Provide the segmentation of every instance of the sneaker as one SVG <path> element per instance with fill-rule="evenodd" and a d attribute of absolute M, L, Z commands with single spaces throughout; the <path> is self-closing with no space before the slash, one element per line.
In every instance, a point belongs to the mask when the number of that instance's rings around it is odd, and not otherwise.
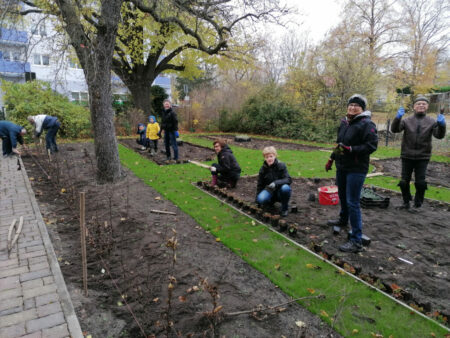
<path fill-rule="evenodd" d="M 400 206 L 396 207 L 396 209 L 401 210 L 409 210 L 410 208 L 410 204 L 411 203 L 408 202 L 404 203 Z"/>
<path fill-rule="evenodd" d="M 281 216 L 283 217 L 287 217 L 288 215 L 288 210 L 283 210 L 285 211 L 281 211 Z"/>
<path fill-rule="evenodd" d="M 143 146 L 139 149 L 145 151 L 146 149 L 147 148 Z"/>
<path fill-rule="evenodd" d="M 343 252 L 357 253 L 363 250 L 362 244 L 357 243 L 352 241 L 349 241 L 339 247 L 339 250 Z"/>
<path fill-rule="evenodd" d="M 345 227 L 347 226 L 347 222 L 342 221 L 344 220 L 339 219 L 337 220 L 328 220 L 327 223 L 328 226 L 337 227 Z"/>

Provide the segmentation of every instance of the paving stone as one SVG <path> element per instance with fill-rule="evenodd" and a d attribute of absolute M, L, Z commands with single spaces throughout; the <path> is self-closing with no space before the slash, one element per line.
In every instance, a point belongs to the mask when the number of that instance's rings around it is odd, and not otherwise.
<path fill-rule="evenodd" d="M 1 311 L 0 312 L 0 317 L 2 317 L 11 314 L 17 313 L 23 311 L 23 307 L 21 306 L 16 307 L 11 308 Z"/>
<path fill-rule="evenodd" d="M 14 325 L 3 328 L 0 328 L 0 338 L 7 338 L 20 337 L 24 335 L 26 331 L 25 330 L 25 323 L 20 323 L 15 325 Z"/>
<path fill-rule="evenodd" d="M 36 306 L 38 306 L 38 307 L 43 305 L 59 301 L 59 297 L 58 294 L 54 293 L 50 293 L 52 294 L 48 294 L 36 297 Z"/>
<path fill-rule="evenodd" d="M 0 328 L 6 327 L 17 324 L 22 322 L 26 322 L 33 319 L 37 318 L 37 314 L 36 309 L 31 309 L 29 310 L 28 310 L 17 313 L 4 316 L 1 317 L 0 326 Z"/>
<path fill-rule="evenodd" d="M 36 251 L 24 254 L 25 255 L 21 255 L 21 258 L 30 258 L 44 256 L 45 256 L 46 258 L 47 254 L 45 250 L 38 250 L 40 251 Z"/>
<path fill-rule="evenodd" d="M 49 329 L 44 329 L 43 332 L 43 337 L 61 338 L 70 336 L 69 335 L 68 328 L 67 329 L 67 324 L 62 324 Z"/>
<path fill-rule="evenodd" d="M 46 285 L 51 284 L 55 282 L 54 279 L 54 277 L 52 276 L 47 276 L 49 277 L 44 277 L 43 279 L 44 285 Z"/>
<path fill-rule="evenodd" d="M 25 325 L 27 332 L 31 333 L 40 330 L 48 328 L 51 328 L 59 325 L 65 323 L 65 319 L 63 314 L 64 313 L 60 312 L 59 313 L 51 314 L 51 315 L 36 319 L 34 319 L 27 321 Z"/>
<path fill-rule="evenodd" d="M 24 282 L 21 285 L 24 290 L 29 289 L 38 288 L 36 287 L 41 287 L 45 284 L 44 283 L 42 278 L 37 278 L 39 279 L 36 279 Z"/>
<path fill-rule="evenodd" d="M 23 296 L 22 295 L 22 291 L 21 288 L 15 288 L 17 289 L 12 289 L 4 291 L 0 291 L 0 301 L 2 301 L 2 302 L 6 299 Z"/>
<path fill-rule="evenodd" d="M 28 261 L 30 265 L 31 265 L 43 262 L 47 262 L 48 260 L 49 259 L 45 256 L 39 256 L 41 257 L 37 257 L 29 258 Z"/>
<path fill-rule="evenodd" d="M 19 277 L 17 274 L 16 276 L 12 276 L 3 278 L 0 279 L 0 290 L 4 290 L 13 289 L 19 286 Z"/>
<path fill-rule="evenodd" d="M 38 307 L 37 310 L 38 316 L 41 317 L 47 316 L 58 312 L 62 312 L 62 310 L 61 306 L 59 302 L 56 302 L 48 304 Z"/>
<path fill-rule="evenodd" d="M 26 252 L 32 252 L 41 250 L 45 250 L 44 246 L 42 244 L 38 245 L 40 244 L 32 246 L 27 246 L 26 248 Z"/>
<path fill-rule="evenodd" d="M 21 338 L 45 338 L 47 337 L 43 336 L 41 331 L 37 331 L 39 332 L 33 332 L 33 333 L 22 336 Z"/>
<path fill-rule="evenodd" d="M 23 302 L 23 298 L 21 297 L 15 297 L 13 298 L 5 299 L 0 302 L 0 311 L 16 307 L 21 306 Z"/>
<path fill-rule="evenodd" d="M 35 298 L 29 298 L 31 299 L 27 299 L 23 301 L 23 306 L 24 310 L 28 310 L 29 309 L 34 308 L 36 307 L 36 303 Z"/>
<path fill-rule="evenodd" d="M 46 277 L 51 275 L 51 273 L 50 269 L 44 269 L 42 270 L 34 271 L 20 275 L 20 278 L 21 282 L 22 282 L 43 277 Z"/>
<path fill-rule="evenodd" d="M 0 278 L 2 278 L 10 276 L 19 275 L 25 273 L 29 271 L 28 267 L 24 266 L 24 267 L 11 268 L 7 269 L 2 269 L 0 272 Z"/>
<path fill-rule="evenodd" d="M 30 271 L 34 271 L 48 269 L 50 268 L 48 261 L 41 261 L 43 262 L 32 264 L 30 267 Z"/>
<path fill-rule="evenodd" d="M 24 289 L 23 292 L 23 297 L 24 299 L 28 299 L 34 297 L 45 295 L 53 292 L 57 290 L 57 288 L 55 284 L 51 284 L 49 285 L 35 288 L 31 289 Z"/>

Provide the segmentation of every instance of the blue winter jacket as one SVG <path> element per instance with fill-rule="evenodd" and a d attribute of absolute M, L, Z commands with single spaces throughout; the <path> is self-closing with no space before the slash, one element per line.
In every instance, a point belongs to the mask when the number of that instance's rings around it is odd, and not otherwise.
<path fill-rule="evenodd" d="M 10 141 L 13 149 L 17 147 L 17 141 L 19 137 L 20 133 L 23 128 L 23 127 L 20 126 L 13 123 L 9 121 L 0 121 L 0 138 L 9 138 Z"/>
<path fill-rule="evenodd" d="M 146 136 L 146 128 L 145 124 L 141 123 L 139 123 L 138 126 L 137 130 L 137 134 L 139 134 L 139 141 L 144 142 L 145 142 Z M 140 125 L 145 127 L 141 130 L 139 130 Z M 142 144 L 144 144 L 143 142 Z"/>

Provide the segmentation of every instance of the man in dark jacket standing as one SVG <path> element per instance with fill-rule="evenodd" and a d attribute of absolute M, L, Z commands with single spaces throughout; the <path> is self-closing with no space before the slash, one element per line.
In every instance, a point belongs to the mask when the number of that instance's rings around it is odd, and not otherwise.
<path fill-rule="evenodd" d="M 228 146 L 223 139 L 218 139 L 213 142 L 214 149 L 217 155 L 218 161 L 220 163 L 213 163 L 210 169 L 212 176 L 211 186 L 217 185 L 220 187 L 226 187 L 233 188 L 236 186 L 237 182 L 240 177 L 241 169 L 232 151 Z"/>
<path fill-rule="evenodd" d="M 178 148 L 176 139 L 178 131 L 178 125 L 177 114 L 173 111 L 172 106 L 170 101 L 166 99 L 163 103 L 164 108 L 162 115 L 161 128 L 158 134 L 159 138 L 164 129 L 164 140 L 166 151 L 167 160 L 170 161 L 171 159 L 171 155 L 170 146 L 172 146 L 174 154 L 174 160 L 178 162 Z"/>
<path fill-rule="evenodd" d="M 17 149 L 17 143 L 23 144 L 23 140 L 22 136 L 26 134 L 26 129 L 9 121 L 0 121 L 0 137 L 2 140 L 2 144 L 3 156 L 6 157 L 14 153 L 20 156 L 20 152 Z"/>
<path fill-rule="evenodd" d="M 426 115 L 430 101 L 424 96 L 418 96 L 413 103 L 414 115 L 401 119 L 405 113 L 403 106 L 398 109 L 396 118 L 394 119 L 390 130 L 395 133 L 403 132 L 401 151 L 402 166 L 401 179 L 398 185 L 401 189 L 403 200 L 403 204 L 400 208 L 405 209 L 409 209 L 412 198 L 410 191 L 410 182 L 413 170 L 415 173 L 415 184 L 416 192 L 414 200 L 414 207 L 419 208 L 422 206 L 427 185 L 425 178 L 428 164 L 431 156 L 432 146 L 432 136 L 441 139 L 445 137 L 446 131 L 446 123 L 443 115 L 439 114 L 436 120 Z"/>
<path fill-rule="evenodd" d="M 338 220 L 328 221 L 328 225 L 345 227 L 350 219 L 352 233 L 349 241 L 338 248 L 342 251 L 355 253 L 362 250 L 362 220 L 360 206 L 360 199 L 361 191 L 369 166 L 370 154 L 377 150 L 378 140 L 376 126 L 371 120 L 371 112 L 366 110 L 367 102 L 366 98 L 359 94 L 355 94 L 348 99 L 346 118 L 342 120 L 338 131 L 337 141 L 338 145 L 332 155 L 325 167 L 326 171 L 331 169 L 333 161 L 336 160 L 336 180 L 341 208 Z"/>
<path fill-rule="evenodd" d="M 276 149 L 271 146 L 263 149 L 264 163 L 260 169 L 258 177 L 256 202 L 261 205 L 267 204 L 271 204 L 277 201 L 281 201 L 281 216 L 286 217 L 288 214 L 288 206 L 291 194 L 291 186 L 292 180 L 288 172 L 286 165 L 282 162 L 278 161 Z"/>

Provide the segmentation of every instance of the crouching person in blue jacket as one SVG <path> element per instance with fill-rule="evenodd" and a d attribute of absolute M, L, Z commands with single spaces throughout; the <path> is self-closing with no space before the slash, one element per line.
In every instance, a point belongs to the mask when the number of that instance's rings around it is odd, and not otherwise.
<path fill-rule="evenodd" d="M 28 116 L 27 118 L 30 123 L 35 127 L 34 136 L 38 139 L 44 130 L 48 131 L 47 132 L 46 137 L 46 149 L 52 153 L 58 152 L 58 148 L 56 142 L 56 135 L 61 125 L 57 117 L 41 114 L 42 115 Z"/>
<path fill-rule="evenodd" d="M 8 157 L 14 153 L 20 156 L 20 153 L 17 149 L 17 143 L 23 144 L 23 140 L 22 136 L 26 133 L 26 129 L 9 121 L 0 121 L 0 138 L 2 139 L 2 143 L 3 157 Z"/>
<path fill-rule="evenodd" d="M 137 134 L 139 135 L 137 139 L 136 140 L 137 144 L 141 145 L 141 150 L 146 150 L 148 147 L 148 140 L 146 137 L 146 128 L 145 124 L 141 123 L 138 124 Z"/>
<path fill-rule="evenodd" d="M 277 150 L 271 146 L 263 149 L 263 155 L 265 160 L 259 172 L 257 188 L 257 194 L 256 201 L 259 205 L 272 204 L 277 201 L 281 202 L 281 216 L 285 218 L 288 214 L 288 205 L 291 194 L 291 186 L 292 180 L 284 163 L 277 160 Z"/>

